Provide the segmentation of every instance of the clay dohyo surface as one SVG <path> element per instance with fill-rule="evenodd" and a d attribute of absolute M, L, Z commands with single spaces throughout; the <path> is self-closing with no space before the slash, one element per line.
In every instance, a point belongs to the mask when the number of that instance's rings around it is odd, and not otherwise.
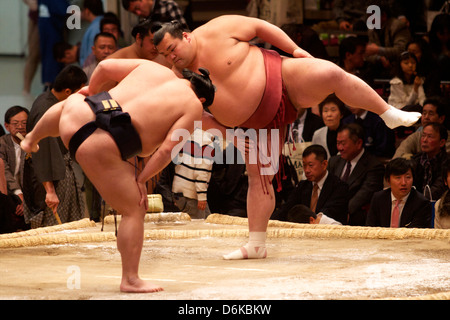
<path fill-rule="evenodd" d="M 356 300 L 421 298 L 450 291 L 450 242 L 446 240 L 411 239 L 407 240 L 363 239 L 271 238 L 267 240 L 268 258 L 261 260 L 226 261 L 222 256 L 246 243 L 247 237 L 204 237 L 199 238 L 156 240 L 145 240 L 141 259 L 140 276 L 164 287 L 164 292 L 144 294 L 126 294 L 119 291 L 121 272 L 121 260 L 114 241 L 106 242 L 60 244 L 30 247 L 0 249 L 0 299 L 42 299 L 147 300 L 260 300 Z M 246 226 L 226 226 L 207 223 L 201 220 L 171 223 L 146 223 L 146 229 L 246 229 Z M 100 224 L 96 226 L 79 230 L 66 230 L 59 233 L 100 232 Z M 106 225 L 106 232 L 114 231 L 114 225 Z"/>

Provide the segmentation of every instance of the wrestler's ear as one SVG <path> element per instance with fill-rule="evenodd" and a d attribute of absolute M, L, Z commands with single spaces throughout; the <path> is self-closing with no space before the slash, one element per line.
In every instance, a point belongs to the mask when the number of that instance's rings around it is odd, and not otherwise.
<path fill-rule="evenodd" d="M 183 32 L 183 37 L 186 41 L 190 43 L 191 41 L 191 37 L 189 33 L 185 32 Z"/>

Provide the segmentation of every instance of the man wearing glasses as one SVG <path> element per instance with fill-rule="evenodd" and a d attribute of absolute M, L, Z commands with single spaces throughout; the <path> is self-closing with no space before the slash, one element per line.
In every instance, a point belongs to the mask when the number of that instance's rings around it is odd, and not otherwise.
<path fill-rule="evenodd" d="M 26 206 L 24 206 L 23 185 L 23 172 L 25 157 L 25 152 L 20 147 L 20 139 L 17 134 L 24 136 L 26 135 L 26 125 L 29 112 L 26 108 L 19 106 L 12 106 L 5 112 L 5 127 L 9 134 L 0 137 L 0 156 L 3 160 L 5 165 L 5 175 L 7 183 L 7 193 L 14 203 L 15 207 L 15 211 L 14 215 L 10 215 L 8 224 L 11 232 L 27 229 L 24 219 L 24 210 L 26 210 Z"/>

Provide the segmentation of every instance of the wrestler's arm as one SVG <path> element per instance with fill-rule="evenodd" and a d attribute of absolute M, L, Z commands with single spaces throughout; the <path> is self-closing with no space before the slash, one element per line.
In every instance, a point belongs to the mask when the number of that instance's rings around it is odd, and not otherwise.
<path fill-rule="evenodd" d="M 287 53 L 291 54 L 295 57 L 312 57 L 308 52 L 302 49 L 283 31 L 278 27 L 264 20 L 250 17 L 229 15 L 231 16 L 223 16 L 217 19 L 220 28 L 221 24 L 225 31 L 228 29 L 232 37 L 240 41 L 248 42 L 257 37 L 271 44 Z"/>
<path fill-rule="evenodd" d="M 194 121 L 200 119 L 201 114 L 197 114 L 197 117 L 193 116 L 194 113 L 186 112 L 185 115 L 178 119 L 173 125 L 167 134 L 163 142 L 154 154 L 150 158 L 142 171 L 137 178 L 137 182 L 141 195 L 141 200 L 139 205 L 146 204 L 147 194 L 147 190 L 145 183 L 154 176 L 165 168 L 170 162 L 180 151 L 183 147 L 185 143 L 189 138 L 194 130 Z"/>
<path fill-rule="evenodd" d="M 91 77 L 89 84 L 89 94 L 92 95 L 96 94 L 100 92 L 107 91 L 115 86 L 122 80 L 131 72 L 136 68 L 143 64 L 148 63 L 152 63 L 147 60 L 139 59 L 107 59 L 102 61 L 101 61 L 95 69 Z"/>
<path fill-rule="evenodd" d="M 219 130 L 223 137 L 227 136 L 226 135 L 226 131 L 227 127 L 226 127 L 217 121 L 211 113 L 204 111 L 203 110 L 202 119 L 202 125 L 201 129 L 205 131 L 212 129 L 216 129 Z"/>

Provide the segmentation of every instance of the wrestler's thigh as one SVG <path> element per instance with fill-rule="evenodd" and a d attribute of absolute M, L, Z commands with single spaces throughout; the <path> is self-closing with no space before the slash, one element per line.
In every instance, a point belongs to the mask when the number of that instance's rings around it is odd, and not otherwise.
<path fill-rule="evenodd" d="M 318 105 L 322 101 L 330 94 L 334 92 L 335 82 L 342 73 L 342 69 L 330 61 L 312 58 L 292 58 L 283 60 L 282 69 L 283 80 L 287 89 L 290 100 L 297 108 L 307 108 Z"/>
<path fill-rule="evenodd" d="M 132 214 L 144 210 L 143 207 L 139 207 L 140 195 L 136 182 L 135 175 L 135 169 L 133 164 L 122 160 L 118 149 L 111 137 L 107 133 L 98 134 L 98 130 L 84 142 L 77 151 L 76 158 L 86 175 L 96 188 L 104 200 L 122 215 Z"/>

